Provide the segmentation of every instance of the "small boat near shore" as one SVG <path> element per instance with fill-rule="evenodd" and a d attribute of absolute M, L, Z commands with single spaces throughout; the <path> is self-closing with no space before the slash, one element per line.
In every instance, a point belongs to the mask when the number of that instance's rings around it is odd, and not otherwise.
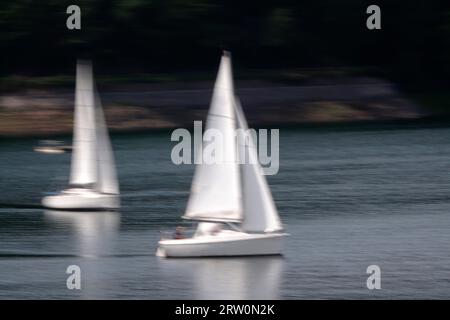
<path fill-rule="evenodd" d="M 53 154 L 59 154 L 69 152 L 73 151 L 72 150 L 72 146 L 68 145 L 65 145 L 62 141 L 52 140 L 42 140 L 41 142 L 40 140 L 38 146 L 34 147 L 33 149 L 35 152 Z"/>
<path fill-rule="evenodd" d="M 230 54 L 225 52 L 222 57 L 214 89 L 212 100 L 207 119 L 206 130 L 213 129 L 220 131 L 222 138 L 222 153 L 226 159 L 219 163 L 202 163 L 197 165 L 193 179 L 190 196 L 186 210 L 182 218 L 198 222 L 198 226 L 192 237 L 184 237 L 181 233 L 177 233 L 173 239 L 163 238 L 159 241 L 156 255 L 163 257 L 199 257 L 222 256 L 271 255 L 278 255 L 282 253 L 282 242 L 287 234 L 283 232 L 283 228 L 274 201 L 258 160 L 256 147 L 250 135 L 239 141 L 247 141 L 242 144 L 238 143 L 235 138 L 237 128 L 248 134 L 248 128 L 244 114 L 238 101 L 234 94 Z M 238 160 L 245 154 L 249 161 L 243 163 Z M 202 151 L 206 150 L 204 141 Z"/>

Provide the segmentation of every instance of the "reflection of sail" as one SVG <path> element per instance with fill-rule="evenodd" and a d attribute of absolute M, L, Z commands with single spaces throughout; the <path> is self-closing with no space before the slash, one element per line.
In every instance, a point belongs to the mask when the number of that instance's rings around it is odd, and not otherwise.
<path fill-rule="evenodd" d="M 161 261 L 164 272 L 173 273 L 179 276 L 182 272 L 184 278 L 192 278 L 194 299 L 200 299 L 279 299 L 280 295 L 279 290 L 284 259 L 281 257 L 246 257 L 244 258 L 209 258 L 189 260 L 184 259 L 181 264 L 179 260 L 167 260 Z"/>
<path fill-rule="evenodd" d="M 77 256 L 66 261 L 70 264 L 78 265 L 81 269 L 82 278 L 81 283 L 80 298 L 97 299 L 106 299 L 111 291 L 111 283 L 114 279 L 111 278 L 111 260 L 106 257 L 116 254 L 116 240 L 120 223 L 120 214 L 117 212 L 98 212 L 44 210 L 44 216 L 49 222 L 56 225 L 54 229 L 63 231 L 65 240 L 64 254 L 73 255 Z"/>
<path fill-rule="evenodd" d="M 120 223 L 120 214 L 117 212 L 86 212 L 46 210 L 44 212 L 46 218 L 50 221 L 73 229 L 76 234 L 76 240 L 77 244 L 76 249 L 78 254 L 82 256 L 98 256 L 107 255 L 112 253 L 112 248 Z"/>

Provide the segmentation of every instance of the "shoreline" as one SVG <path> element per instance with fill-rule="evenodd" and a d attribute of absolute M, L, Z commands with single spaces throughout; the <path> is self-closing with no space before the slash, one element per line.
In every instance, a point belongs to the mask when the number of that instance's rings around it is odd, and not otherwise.
<path fill-rule="evenodd" d="M 277 83 L 249 81 L 236 81 L 236 91 L 242 103 L 250 126 L 257 127 L 295 127 L 334 124 L 405 121 L 418 121 L 434 116 L 399 92 L 395 85 L 387 81 L 369 78 L 352 78 L 345 81 L 329 83 L 310 83 L 302 85 L 281 85 Z M 212 82 L 198 82 L 184 85 L 176 84 L 165 85 L 161 84 L 152 85 L 130 84 L 99 91 L 108 127 L 111 132 L 137 132 L 157 130 L 168 130 L 176 128 L 191 128 L 194 120 L 205 120 L 212 93 Z M 73 90 L 63 89 L 50 89 L 46 90 L 25 90 L 0 96 L 0 137 L 24 137 L 37 136 L 41 137 L 70 134 L 72 130 L 74 95 Z"/>
<path fill-rule="evenodd" d="M 384 130 L 408 130 L 434 128 L 450 128 L 450 117 L 446 118 L 438 117 L 425 117 L 420 119 L 402 120 L 376 121 L 355 122 L 315 123 L 306 123 L 297 125 L 279 126 L 265 126 L 264 129 L 279 129 L 281 132 L 293 130 L 296 131 L 359 131 Z M 71 139 L 73 132 L 71 130 L 63 133 L 50 133 L 10 135 L 0 135 L 0 139 L 8 140 L 47 139 Z M 110 130 L 109 134 L 112 136 L 123 136 L 130 135 L 134 136 L 152 134 L 166 134 L 177 128 L 149 128 L 147 129 L 136 129 Z M 193 125 L 185 128 L 193 132 Z M 253 129 L 263 129 L 254 125 Z"/>

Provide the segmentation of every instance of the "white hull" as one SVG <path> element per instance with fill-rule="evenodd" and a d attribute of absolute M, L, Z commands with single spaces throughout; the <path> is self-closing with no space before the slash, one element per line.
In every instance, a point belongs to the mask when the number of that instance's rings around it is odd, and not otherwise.
<path fill-rule="evenodd" d="M 100 193 L 94 190 L 88 189 L 75 188 L 71 189 L 67 189 L 56 195 L 48 196 L 44 197 L 42 201 L 42 205 L 47 208 L 51 209 L 74 210 L 101 210 L 116 209 L 120 207 L 120 200 L 119 195 Z"/>
<path fill-rule="evenodd" d="M 278 255 L 282 253 L 282 247 L 283 239 L 287 234 L 281 233 L 259 234 L 252 234 L 228 230 L 224 230 L 215 235 L 199 236 L 195 236 L 191 238 L 181 239 L 160 240 L 158 244 L 156 255 L 163 257 L 199 257 L 222 256 L 238 256 L 261 255 Z"/>

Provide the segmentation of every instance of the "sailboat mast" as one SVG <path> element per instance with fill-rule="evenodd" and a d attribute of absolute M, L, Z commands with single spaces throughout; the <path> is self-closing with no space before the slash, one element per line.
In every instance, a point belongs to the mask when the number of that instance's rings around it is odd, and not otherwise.
<path fill-rule="evenodd" d="M 92 67 L 90 62 L 84 61 L 77 61 L 75 104 L 74 118 L 73 141 L 73 147 L 71 168 L 70 185 L 75 186 L 91 186 L 96 182 L 97 178 L 96 161 L 96 147 L 95 116 L 93 86 Z"/>

